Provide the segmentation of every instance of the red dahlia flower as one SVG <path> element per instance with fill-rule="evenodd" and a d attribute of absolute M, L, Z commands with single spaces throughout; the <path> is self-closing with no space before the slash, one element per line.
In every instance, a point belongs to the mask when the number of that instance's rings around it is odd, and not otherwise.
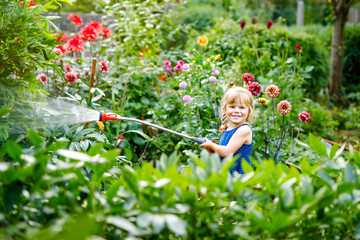
<path fill-rule="evenodd" d="M 248 87 L 248 90 L 253 94 L 251 95 L 256 96 L 260 94 L 261 92 L 261 86 L 260 84 L 256 82 L 252 82 Z"/>
<path fill-rule="evenodd" d="M 244 28 L 246 24 L 246 21 L 241 21 L 240 25 L 241 29 L 245 29 Z"/>
<path fill-rule="evenodd" d="M 60 45 L 56 46 L 53 50 L 53 52 L 54 52 L 58 55 L 62 55 L 62 56 L 66 55 L 68 51 L 67 50 L 64 46 L 65 45 Z"/>
<path fill-rule="evenodd" d="M 267 23 L 267 29 L 270 29 L 271 28 L 273 24 L 273 20 L 269 20 Z"/>
<path fill-rule="evenodd" d="M 98 38 L 98 33 L 94 27 L 90 26 L 86 26 L 82 28 L 81 29 L 79 32 L 80 38 L 85 41 L 91 41 L 89 42 L 96 41 Z"/>
<path fill-rule="evenodd" d="M 56 41 L 57 42 L 61 42 L 66 43 L 70 38 L 71 37 L 67 35 L 62 32 L 63 33 L 58 34 L 60 35 L 55 35 Z"/>
<path fill-rule="evenodd" d="M 67 48 L 69 51 L 79 53 L 79 52 L 84 50 L 84 41 L 77 35 L 74 36 L 74 37 L 70 39 L 67 43 Z"/>
<path fill-rule="evenodd" d="M 304 123 L 309 122 L 311 118 L 310 114 L 308 112 L 304 111 L 300 113 L 299 116 L 299 120 Z"/>
<path fill-rule="evenodd" d="M 244 73 L 242 76 L 242 78 L 245 84 L 248 85 L 250 85 L 253 81 L 254 83 L 254 78 L 251 74 L 247 73 Z"/>
<path fill-rule="evenodd" d="M 66 72 L 65 78 L 68 83 L 68 84 L 75 83 L 77 79 L 76 73 L 74 72 L 68 72 L 67 74 Z"/>
<path fill-rule="evenodd" d="M 102 27 L 103 28 L 97 21 L 91 21 L 84 27 L 91 27 L 95 28 L 95 30 L 99 35 L 102 31 Z"/>
<path fill-rule="evenodd" d="M 31 7 L 36 6 L 35 2 L 34 2 L 31 0 L 29 3 L 28 7 Z M 22 6 L 24 1 L 26 0 L 22 0 L 19 5 Z"/>
<path fill-rule="evenodd" d="M 107 65 L 105 61 L 102 61 L 99 63 L 101 67 L 101 72 L 105 73 L 109 71 L 109 67 Z"/>
<path fill-rule="evenodd" d="M 295 50 L 299 53 L 302 49 L 302 46 L 298 44 L 298 45 L 295 46 Z"/>
<path fill-rule="evenodd" d="M 112 31 L 109 29 L 105 27 L 102 27 L 102 34 L 101 35 L 105 38 L 110 38 L 112 35 Z"/>
<path fill-rule="evenodd" d="M 67 73 L 68 72 L 72 72 L 72 70 L 69 64 L 65 64 L 64 67 Z"/>
<path fill-rule="evenodd" d="M 77 26 L 81 26 L 83 23 L 83 21 L 81 17 L 75 14 L 71 13 L 68 17 L 67 20 L 72 20 L 73 23 Z"/>
<path fill-rule="evenodd" d="M 48 82 L 48 78 L 46 74 L 45 73 L 41 73 L 43 74 L 39 74 L 37 77 L 37 80 L 42 83 L 45 84 Z"/>
<path fill-rule="evenodd" d="M 291 109 L 291 105 L 288 101 L 284 100 L 282 101 L 277 105 L 277 109 L 280 114 L 285 115 L 289 113 L 290 113 Z"/>

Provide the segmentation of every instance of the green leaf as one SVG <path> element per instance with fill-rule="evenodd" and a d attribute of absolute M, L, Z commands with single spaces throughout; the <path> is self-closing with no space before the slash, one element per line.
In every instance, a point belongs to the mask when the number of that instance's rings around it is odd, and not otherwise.
<path fill-rule="evenodd" d="M 113 181 L 110 186 L 106 191 L 107 199 L 109 203 L 113 201 L 111 200 L 116 196 L 117 192 L 122 184 L 123 184 L 123 180 L 122 179 L 118 179 L 118 180 Z"/>
<path fill-rule="evenodd" d="M 91 147 L 87 153 L 88 153 L 88 155 L 92 156 L 96 156 L 95 155 L 100 153 L 103 148 L 104 144 L 105 143 L 99 142 L 97 143 Z"/>
<path fill-rule="evenodd" d="M 243 158 L 241 163 L 244 173 L 249 173 L 254 171 L 254 168 L 244 159 Z"/>
<path fill-rule="evenodd" d="M 19 146 L 16 142 L 12 141 L 8 141 L 6 144 L 6 149 L 8 154 L 15 160 L 20 160 L 20 157 L 23 151 L 22 150 L 21 146 Z"/>
<path fill-rule="evenodd" d="M 309 136 L 309 145 L 313 150 L 321 155 L 321 156 L 328 157 L 327 150 L 326 151 L 326 146 L 322 143 L 320 139 L 316 138 L 315 136 L 310 133 Z"/>
<path fill-rule="evenodd" d="M 339 194 L 339 195 L 343 193 L 351 193 L 355 188 L 356 187 L 355 184 L 348 182 L 344 182 L 340 184 L 339 184 L 337 188 L 337 194 Z"/>
<path fill-rule="evenodd" d="M 307 73 L 312 71 L 314 68 L 314 66 L 306 66 L 305 71 L 306 73 L 307 71 Z"/>
<path fill-rule="evenodd" d="M 128 220 L 122 217 L 118 216 L 108 216 L 106 220 L 106 222 L 115 226 L 128 232 L 133 235 L 138 235 L 139 233 L 139 231 L 135 225 Z"/>
<path fill-rule="evenodd" d="M 334 144 L 331 149 L 330 154 L 330 160 L 333 160 L 334 157 L 339 148 L 337 144 Z"/>
<path fill-rule="evenodd" d="M 302 177 L 302 179 L 301 194 L 303 198 L 309 198 L 313 196 L 314 192 L 314 187 L 309 176 L 306 176 Z"/>
<path fill-rule="evenodd" d="M 108 159 L 110 161 L 111 161 L 116 158 L 119 154 L 120 153 L 120 149 L 112 149 L 114 150 L 110 150 L 101 154 L 101 157 Z"/>
<path fill-rule="evenodd" d="M 130 130 L 123 133 L 123 134 L 132 132 L 135 133 L 139 134 L 141 136 L 147 140 L 151 140 L 151 138 L 149 136 L 142 132 L 135 130 Z"/>
<path fill-rule="evenodd" d="M 349 163 L 348 163 L 345 169 L 344 177 L 344 181 L 347 182 L 357 184 L 358 180 L 357 178 L 356 169 L 354 165 Z"/>
<path fill-rule="evenodd" d="M 152 219 L 152 225 L 155 233 L 157 233 L 157 234 L 161 232 L 165 226 L 165 217 L 161 215 L 157 214 L 153 214 Z"/>
<path fill-rule="evenodd" d="M 182 235 L 183 236 L 187 234 L 186 229 L 186 222 L 178 217 L 178 216 L 170 214 L 165 214 L 165 220 L 168 227 L 172 232 L 178 235 Z"/>
<path fill-rule="evenodd" d="M 38 146 L 44 142 L 43 138 L 38 135 L 34 130 L 30 129 L 27 134 L 28 137 L 32 143 L 36 146 Z"/>

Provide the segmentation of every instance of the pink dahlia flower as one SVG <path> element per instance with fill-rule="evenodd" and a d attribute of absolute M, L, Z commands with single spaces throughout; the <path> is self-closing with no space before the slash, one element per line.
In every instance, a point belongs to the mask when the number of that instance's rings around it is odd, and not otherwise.
<path fill-rule="evenodd" d="M 184 61 L 183 60 L 179 60 L 178 63 L 178 65 L 183 66 L 184 65 Z"/>
<path fill-rule="evenodd" d="M 218 76 L 220 74 L 219 70 L 213 69 L 212 68 L 212 72 L 214 76 Z"/>
<path fill-rule="evenodd" d="M 45 84 L 48 82 L 48 78 L 46 74 L 45 73 L 41 73 L 43 74 L 39 74 L 37 77 L 37 80 L 42 83 Z"/>
<path fill-rule="evenodd" d="M 248 90 L 253 94 L 251 95 L 256 96 L 260 94 L 261 92 L 261 86 L 260 84 L 256 82 L 252 82 L 248 87 Z"/>
<path fill-rule="evenodd" d="M 271 98 L 275 98 L 279 95 L 280 89 L 281 88 L 279 88 L 275 85 L 269 85 L 265 90 L 265 95 L 266 93 L 267 97 Z"/>
<path fill-rule="evenodd" d="M 99 64 L 101 67 L 101 72 L 105 73 L 109 71 L 109 68 L 106 62 L 105 61 L 101 61 Z"/>
<path fill-rule="evenodd" d="M 177 66 L 175 67 L 178 72 L 181 72 L 182 66 L 178 64 L 179 65 L 175 65 Z"/>
<path fill-rule="evenodd" d="M 182 67 L 184 71 L 186 71 L 190 69 L 190 68 L 189 64 L 184 64 Z"/>
<path fill-rule="evenodd" d="M 190 102 L 191 101 L 191 97 L 188 95 L 186 95 L 183 97 L 183 101 L 186 102 Z"/>
<path fill-rule="evenodd" d="M 68 72 L 67 74 L 66 72 L 65 78 L 68 83 L 68 84 L 75 83 L 77 79 L 76 73 L 74 72 Z"/>
<path fill-rule="evenodd" d="M 309 122 L 311 118 L 310 114 L 308 112 L 304 111 L 300 113 L 299 116 L 299 120 L 304 123 Z"/>
<path fill-rule="evenodd" d="M 248 85 L 250 85 L 253 81 L 254 83 L 254 78 L 251 74 L 247 73 L 244 73 L 242 76 L 242 78 L 245 84 Z"/>
<path fill-rule="evenodd" d="M 183 81 L 179 84 L 179 87 L 184 89 L 185 88 L 187 87 L 187 83 Z"/>
<path fill-rule="evenodd" d="M 267 23 L 267 29 L 270 29 L 271 28 L 273 24 L 273 20 L 269 20 Z"/>
<path fill-rule="evenodd" d="M 284 100 L 282 101 L 277 105 L 277 109 L 280 114 L 285 115 L 289 113 L 290 113 L 291 109 L 291 105 L 288 101 Z"/>
<path fill-rule="evenodd" d="M 210 78 L 209 76 L 209 81 L 213 83 L 215 83 L 217 80 L 217 78 L 213 76 L 211 76 Z"/>
<path fill-rule="evenodd" d="M 164 64 L 165 67 L 170 68 L 171 66 L 171 62 L 169 61 L 165 61 Z"/>

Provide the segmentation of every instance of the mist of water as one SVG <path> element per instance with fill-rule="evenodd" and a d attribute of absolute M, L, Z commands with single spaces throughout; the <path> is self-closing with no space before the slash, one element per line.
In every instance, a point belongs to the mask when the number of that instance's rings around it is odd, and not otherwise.
<path fill-rule="evenodd" d="M 88 122 L 99 120 L 100 112 L 83 106 L 76 101 L 74 101 L 68 98 L 58 98 L 54 99 L 50 98 L 41 98 L 40 100 L 30 101 L 26 104 L 18 105 L 15 106 L 12 112 L 0 118 L 0 123 L 8 123 L 13 131 L 29 129 L 30 128 L 34 129 L 43 128 L 53 129 L 63 125 L 71 125 Z"/>

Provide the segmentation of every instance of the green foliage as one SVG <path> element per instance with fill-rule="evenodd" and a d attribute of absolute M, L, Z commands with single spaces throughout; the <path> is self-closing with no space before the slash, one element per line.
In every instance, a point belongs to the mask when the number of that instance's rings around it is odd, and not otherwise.
<path fill-rule="evenodd" d="M 64 143 L 53 143 L 48 146 L 34 139 L 41 139 L 39 135 L 30 131 L 28 135 L 38 146 L 30 146 L 22 151 L 20 146 L 13 142 L 8 142 L 0 149 L 0 157 L 8 159 L 0 163 L 1 201 L 0 235 L 5 238 L 40 239 L 85 239 L 90 237 L 113 238 L 137 237 L 142 239 L 165 238 L 179 239 L 260 238 L 301 238 L 305 239 L 317 237 L 320 231 L 324 238 L 335 238 L 355 237 L 358 225 L 359 177 L 357 172 L 360 166 L 360 155 L 351 149 L 345 155 L 342 148 L 325 144 L 310 134 L 308 144 L 311 148 L 310 152 L 318 158 L 318 163 L 311 166 L 305 158 L 300 164 L 302 171 L 266 160 L 256 163 L 256 169 L 242 176 L 236 174 L 231 177 L 229 170 L 233 162 L 230 157 L 221 161 L 217 155 L 203 151 L 200 156 L 190 151 L 185 152 L 189 158 L 187 166 L 179 164 L 180 155 L 176 152 L 168 156 L 163 155 L 153 163 L 144 163 L 142 167 L 121 166 L 114 160 L 115 154 L 101 151 L 101 147 L 92 151 L 92 156 L 86 154 L 63 149 Z"/>
<path fill-rule="evenodd" d="M 229 64 L 233 64 L 232 67 L 233 74 L 230 73 L 229 80 L 234 82 L 241 81 L 238 75 L 247 72 L 253 74 L 257 79 L 262 78 L 266 79 L 271 78 L 278 84 L 281 89 L 285 88 L 292 88 L 288 83 L 289 79 L 294 78 L 296 86 L 299 89 L 299 85 L 305 90 L 304 94 L 313 99 L 317 99 L 321 97 L 322 90 L 326 88 L 329 81 L 328 77 L 329 73 L 329 62 L 327 61 L 329 54 L 319 41 L 315 40 L 313 36 L 303 32 L 299 33 L 287 28 L 281 27 L 274 27 L 269 30 L 262 25 L 258 24 L 253 25 L 248 23 L 243 30 L 234 22 L 228 20 L 222 22 L 215 26 L 216 34 L 209 34 L 210 42 L 214 44 L 212 52 L 221 54 L 224 61 Z M 310 72 L 310 68 L 305 68 L 302 76 L 303 80 L 295 78 L 293 72 L 298 73 L 298 72 L 291 70 L 293 63 L 300 67 L 315 66 Z M 300 54 L 296 54 L 295 45 L 301 45 L 302 49 Z M 298 93 L 293 94 L 294 98 Z"/>
<path fill-rule="evenodd" d="M 1 91 L 0 103 L 1 107 L 0 116 L 7 114 L 13 110 L 15 102 L 22 104 L 28 100 L 27 98 L 35 97 L 39 95 L 41 91 L 38 87 L 39 83 L 36 79 L 35 71 L 39 69 L 44 69 L 49 67 L 56 68 L 52 61 L 56 55 L 50 52 L 55 45 L 55 40 L 48 26 L 52 25 L 51 18 L 40 15 L 53 7 L 54 0 L 45 6 L 38 5 L 31 7 L 27 7 L 30 1 L 26 1 L 20 6 L 20 1 L 7 1 L 0 2 L 1 15 L 0 30 L 0 58 L 2 63 L 0 66 L 0 93 Z M 9 129 L 8 125 L 1 125 L 2 130 L 0 136 L 0 142 L 4 141 L 9 135 Z M 57 3 L 62 1 L 54 1 Z"/>
<path fill-rule="evenodd" d="M 180 21 L 183 25 L 192 24 L 193 24 L 193 28 L 198 31 L 202 31 L 204 30 L 211 29 L 216 23 L 221 16 L 225 16 L 226 12 L 217 6 L 213 6 L 207 3 L 208 4 L 190 4 L 188 5 L 179 13 Z"/>
<path fill-rule="evenodd" d="M 353 24 L 355 25 L 347 25 L 345 28 L 345 39 L 344 46 L 345 50 L 344 57 L 344 83 L 343 83 L 345 94 L 345 98 L 350 101 L 354 101 L 360 102 L 359 87 L 360 75 L 360 71 L 358 67 L 360 63 L 360 33 L 360 26 Z"/>

